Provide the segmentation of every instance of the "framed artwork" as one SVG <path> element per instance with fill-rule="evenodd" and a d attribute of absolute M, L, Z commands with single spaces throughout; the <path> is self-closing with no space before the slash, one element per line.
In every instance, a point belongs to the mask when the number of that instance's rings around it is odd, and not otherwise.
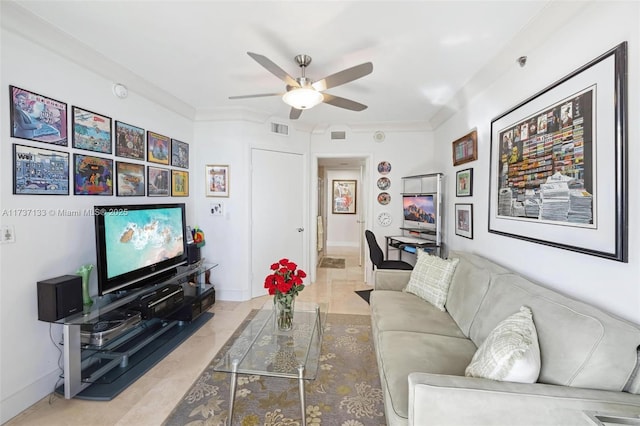
<path fill-rule="evenodd" d="M 113 160 L 109 159 L 79 154 L 74 154 L 74 195 L 98 195 L 109 196 L 113 195 Z"/>
<path fill-rule="evenodd" d="M 383 190 L 383 191 L 389 189 L 391 183 L 389 178 L 383 176 L 377 180 L 377 185 L 378 189 Z"/>
<path fill-rule="evenodd" d="M 155 163 L 169 165 L 170 145 L 170 138 L 147 130 L 147 161 Z"/>
<path fill-rule="evenodd" d="M 170 196 L 170 191 L 169 189 L 171 177 L 169 173 L 171 170 L 162 168 L 157 167 L 149 166 L 147 168 L 147 195 L 151 197 L 154 196 Z"/>
<path fill-rule="evenodd" d="M 186 171 L 172 170 L 172 184 L 171 195 L 177 197 L 181 196 L 185 196 L 185 197 L 189 195 L 189 173 Z"/>
<path fill-rule="evenodd" d="M 466 238 L 473 239 L 473 204 L 455 204 L 455 234 Z"/>
<path fill-rule="evenodd" d="M 391 166 L 390 162 L 386 161 L 383 161 L 379 163 L 377 167 L 379 173 L 383 175 L 387 175 L 391 170 Z"/>
<path fill-rule="evenodd" d="M 145 166 L 142 164 L 138 164 L 116 161 L 116 196 L 145 196 Z"/>
<path fill-rule="evenodd" d="M 357 180 L 332 180 L 333 195 L 332 212 L 334 214 L 356 214 L 357 190 Z"/>
<path fill-rule="evenodd" d="M 494 119 L 491 124 L 491 149 L 489 203 L 489 232 L 555 247 L 627 263 L 627 178 L 627 83 L 626 79 L 627 57 L 626 41 Z"/>
<path fill-rule="evenodd" d="M 11 127 L 10 136 L 16 138 L 63 146 L 68 146 L 67 120 L 67 104 L 14 86 L 9 86 L 10 100 L 10 123 Z"/>
<path fill-rule="evenodd" d="M 453 160 L 453 165 L 455 166 L 477 160 L 477 130 L 475 129 L 466 135 L 452 142 Z"/>
<path fill-rule="evenodd" d="M 229 197 L 229 165 L 205 165 L 206 189 L 206 197 Z"/>
<path fill-rule="evenodd" d="M 69 165 L 70 153 L 64 152 L 15 144 L 13 144 L 13 194 L 38 195 L 69 195 Z"/>
<path fill-rule="evenodd" d="M 75 148 L 109 154 L 112 154 L 112 119 L 108 117 L 74 106 L 72 108 L 72 146 Z"/>
<path fill-rule="evenodd" d="M 116 156 L 145 161 L 145 130 L 116 120 L 115 125 L 115 132 L 116 136 L 115 151 Z"/>
<path fill-rule="evenodd" d="M 189 146 L 187 143 L 179 141 L 175 139 L 171 139 L 171 165 L 177 167 L 188 169 L 189 167 Z"/>
<path fill-rule="evenodd" d="M 472 188 L 473 190 L 473 169 L 471 168 L 456 172 L 456 197 L 465 197 L 473 195 Z"/>

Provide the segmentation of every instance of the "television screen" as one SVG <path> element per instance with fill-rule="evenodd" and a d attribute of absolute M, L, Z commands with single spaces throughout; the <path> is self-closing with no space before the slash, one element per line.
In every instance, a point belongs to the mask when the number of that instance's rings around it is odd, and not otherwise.
<path fill-rule="evenodd" d="M 434 228 L 436 221 L 436 207 L 434 194 L 419 194 L 417 195 L 403 195 L 403 213 L 405 222 L 405 226 L 415 226 L 423 228 Z"/>
<path fill-rule="evenodd" d="M 185 204 L 157 204 L 153 205 L 95 206 L 96 242 L 97 252 L 98 286 L 100 295 L 138 285 L 142 285 L 158 279 L 171 271 L 180 264 L 185 263 L 186 257 L 185 222 Z"/>

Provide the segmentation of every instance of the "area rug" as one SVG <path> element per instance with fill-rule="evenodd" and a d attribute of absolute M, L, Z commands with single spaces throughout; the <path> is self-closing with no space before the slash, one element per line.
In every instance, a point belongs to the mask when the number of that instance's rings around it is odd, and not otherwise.
<path fill-rule="evenodd" d="M 383 398 L 372 340 L 370 317 L 364 315 L 328 314 L 325 326 L 319 367 L 316 379 L 305 383 L 306 419 L 308 425 L 354 426 L 386 425 L 384 413 Z M 297 380 L 250 375 L 239 375 L 232 424 L 244 426 L 294 426 L 302 424 Z M 212 371 L 219 355 L 217 355 L 188 391 L 163 424 L 169 426 L 228 425 L 228 407 L 230 374 Z M 218 354 L 223 353 L 247 324 L 246 319 Z"/>
<path fill-rule="evenodd" d="M 321 261 L 319 267 L 324 268 L 345 269 L 345 265 L 346 263 L 344 258 L 338 258 L 324 257 Z"/>
<path fill-rule="evenodd" d="M 370 290 L 363 290 L 355 291 L 356 295 L 357 294 L 368 303 L 370 302 L 370 295 L 373 290 L 369 289 Z"/>

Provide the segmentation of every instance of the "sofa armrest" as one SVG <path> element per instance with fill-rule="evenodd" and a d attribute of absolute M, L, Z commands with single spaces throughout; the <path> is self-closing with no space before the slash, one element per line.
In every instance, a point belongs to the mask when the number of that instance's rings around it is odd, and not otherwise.
<path fill-rule="evenodd" d="M 374 270 L 374 290 L 393 290 L 400 291 L 405 288 L 409 280 L 412 271 L 408 270 L 378 269 Z"/>
<path fill-rule="evenodd" d="M 634 420 L 640 418 L 640 396 L 623 392 L 605 391 L 535 383 L 529 384 L 496 381 L 476 378 L 422 373 L 410 373 L 409 378 L 409 425 L 424 425 L 428 424 L 449 425 L 471 424 L 478 425 L 529 425 L 534 424 L 593 425 L 590 415 L 594 413 L 610 416 L 628 417 Z"/>

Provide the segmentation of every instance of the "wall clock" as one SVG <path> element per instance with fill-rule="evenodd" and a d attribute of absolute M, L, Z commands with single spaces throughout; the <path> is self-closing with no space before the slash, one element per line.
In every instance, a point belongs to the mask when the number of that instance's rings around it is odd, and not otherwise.
<path fill-rule="evenodd" d="M 392 217 L 389 213 L 385 212 L 383 212 L 379 214 L 377 218 L 378 222 L 381 226 L 386 226 L 384 227 L 391 225 L 392 221 Z"/>

